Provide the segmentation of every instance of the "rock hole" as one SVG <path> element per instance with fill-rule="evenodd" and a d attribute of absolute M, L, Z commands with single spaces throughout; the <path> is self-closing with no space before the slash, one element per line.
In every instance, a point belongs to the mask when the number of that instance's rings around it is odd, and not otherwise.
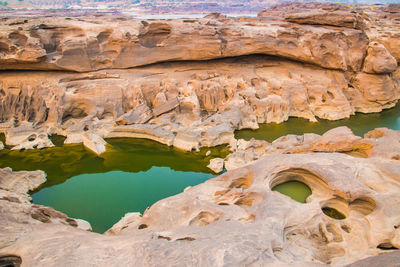
<path fill-rule="evenodd" d="M 138 229 L 143 229 L 148 228 L 148 225 L 144 224 L 140 224 L 138 227 Z"/>
<path fill-rule="evenodd" d="M 349 226 L 345 224 L 343 224 L 342 226 L 341 224 L 341 229 L 347 233 L 350 233 L 351 231 L 351 230 L 350 226 Z"/>
<path fill-rule="evenodd" d="M 330 207 L 325 207 L 323 208 L 322 209 L 323 213 L 328 216 L 334 219 L 341 220 L 345 219 L 346 217 L 345 215 L 334 208 Z"/>
<path fill-rule="evenodd" d="M 89 129 L 88 125 L 85 125 L 83 129 L 83 131 L 87 132 Z"/>
<path fill-rule="evenodd" d="M 389 242 L 385 242 L 380 244 L 376 247 L 379 249 L 384 250 L 397 250 L 399 249 L 395 247 Z"/>
<path fill-rule="evenodd" d="M 27 138 L 29 142 L 31 142 L 35 140 L 36 140 L 37 137 L 36 134 L 33 134 L 31 135 Z"/>
<path fill-rule="evenodd" d="M 308 192 L 318 196 L 324 196 L 330 192 L 329 186 L 327 184 L 322 178 L 308 170 L 300 168 L 291 168 L 286 170 L 280 171 L 271 175 L 273 176 L 270 180 L 269 187 L 274 190 L 276 186 L 283 184 L 287 182 L 292 182 L 296 181 L 304 184 L 305 185 L 294 184 L 290 186 L 302 188 L 303 195 L 308 197 L 307 188 L 311 191 Z M 303 186 L 306 185 L 306 187 Z"/>
<path fill-rule="evenodd" d="M 14 255 L 0 255 L 0 266 L 3 267 L 17 267 L 21 266 L 22 261 L 21 257 Z"/>
<path fill-rule="evenodd" d="M 272 188 L 272 191 L 276 191 L 287 196 L 288 196 L 294 200 L 301 203 L 306 203 L 306 201 L 307 197 L 311 195 L 312 193 L 311 189 L 305 184 L 301 182 L 297 181 L 290 181 L 277 185 Z"/>

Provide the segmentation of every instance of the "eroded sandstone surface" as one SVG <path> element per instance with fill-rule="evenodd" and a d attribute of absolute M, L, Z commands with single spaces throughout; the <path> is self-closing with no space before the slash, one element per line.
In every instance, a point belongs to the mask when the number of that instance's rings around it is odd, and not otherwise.
<path fill-rule="evenodd" d="M 319 118 L 334 120 L 348 117 L 358 112 L 377 112 L 394 106 L 399 99 L 400 85 L 399 51 L 400 30 L 397 20 L 390 16 L 397 9 L 366 9 L 352 10 L 337 4 L 314 4 L 284 5 L 267 9 L 254 18 L 233 18 L 218 14 L 212 14 L 200 19 L 144 20 L 113 16 L 27 18 L 23 20 L 15 18 L 3 18 L 0 23 L 0 69 L 4 70 L 0 75 L 0 130 L 6 133 L 7 144 L 19 149 L 52 146 L 47 135 L 58 134 L 67 136 L 66 143 L 81 142 L 98 154 L 105 150 L 104 137 L 134 137 L 147 138 L 185 150 L 230 143 L 233 139 L 233 132 L 238 129 L 257 128 L 259 123 L 282 122 L 293 116 L 315 121 Z"/>
<path fill-rule="evenodd" d="M 271 143 L 258 140 L 235 140 L 233 133 L 236 129 L 257 128 L 259 123 L 282 122 L 293 116 L 315 121 L 319 118 L 334 120 L 348 117 L 356 112 L 378 112 L 397 103 L 400 91 L 399 45 L 400 35 L 396 8 L 353 10 L 333 4 L 294 4 L 271 8 L 259 13 L 258 18 L 230 18 L 216 13 L 201 19 L 147 20 L 104 16 L 60 18 L 1 19 L 0 28 L 0 131 L 5 133 L 6 145 L 17 149 L 52 147 L 49 135 L 58 134 L 66 136 L 65 143 L 81 143 L 99 155 L 107 148 L 104 138 L 115 137 L 147 138 L 186 150 L 229 143 L 232 153 L 224 159 L 214 159 L 209 166 L 218 172 L 224 167 L 229 171 L 198 186 L 188 188 L 181 194 L 159 201 L 143 213 L 129 213 L 103 235 L 91 232 L 88 224 L 47 207 L 31 204 L 28 193 L 46 180 L 43 172 L 13 172 L 10 168 L 0 169 L 0 261 L 27 266 L 204 266 L 322 266 L 329 264 L 342 266 L 372 256 L 359 264 L 397 260 L 399 253 L 385 254 L 389 250 L 400 248 L 400 205 L 398 196 L 400 188 L 400 132 L 382 128 L 376 129 L 359 138 L 344 126 L 321 134 L 285 135 Z M 312 193 L 303 204 L 272 190 L 275 186 L 288 181 L 301 181 L 311 188 Z M 338 210 L 346 219 L 338 219 L 324 214 L 323 209 Z"/>
<path fill-rule="evenodd" d="M 398 254 L 384 254 L 400 247 L 400 234 L 399 229 L 400 213 L 398 193 L 400 189 L 400 169 L 399 156 L 400 132 L 383 128 L 372 131 L 363 138 L 354 136 L 343 126 L 321 136 L 313 136 L 313 145 L 296 152 L 284 150 L 283 145 L 265 153 L 255 162 L 232 170 L 197 186 L 188 188 L 182 193 L 157 202 L 142 214 L 129 213 L 103 235 L 86 231 L 78 226 L 78 222 L 50 208 L 31 204 L 27 200 L 26 190 L 32 189 L 45 180 L 43 172 L 13 172 L 9 169 L 1 169 L 0 192 L 0 217 L 0 256 L 20 257 L 24 266 L 53 266 L 60 264 L 79 266 L 128 266 L 182 266 L 241 266 L 245 265 L 258 266 L 302 266 L 345 265 L 370 256 L 382 255 L 375 259 L 371 258 L 367 262 L 390 262 L 398 258 Z M 300 181 L 309 186 L 312 192 L 304 204 L 271 189 L 275 186 L 288 181 Z M 345 220 L 327 216 L 321 209 L 334 209 L 345 215 Z M 282 144 L 293 137 L 288 135 L 275 142 Z M 369 151 L 364 154 L 354 146 Z M 286 151 L 277 153 L 276 149 Z M 337 139 L 334 135 L 343 136 Z"/>

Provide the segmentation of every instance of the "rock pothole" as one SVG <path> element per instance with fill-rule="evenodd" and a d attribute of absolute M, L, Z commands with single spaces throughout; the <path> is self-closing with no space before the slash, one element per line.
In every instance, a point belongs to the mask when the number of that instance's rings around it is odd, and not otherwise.
<path fill-rule="evenodd" d="M 322 177 L 308 170 L 300 168 L 291 168 L 286 170 L 281 171 L 273 175 L 273 176 L 270 180 L 269 186 L 272 190 L 277 191 L 290 197 L 298 202 L 305 203 L 308 196 L 315 194 L 321 196 L 325 195 L 329 192 L 329 188 L 327 184 Z"/>
<path fill-rule="evenodd" d="M 22 261 L 21 257 L 14 255 L 0 255 L 0 267 L 17 267 L 21 266 L 22 262 Z"/>

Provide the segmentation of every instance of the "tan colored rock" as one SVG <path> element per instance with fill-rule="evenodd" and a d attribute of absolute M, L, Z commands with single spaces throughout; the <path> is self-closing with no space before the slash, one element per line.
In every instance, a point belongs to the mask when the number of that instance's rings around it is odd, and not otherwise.
<path fill-rule="evenodd" d="M 367 44 L 367 39 L 362 31 L 348 28 L 340 29 L 319 29 L 287 22 L 277 23 L 273 20 L 254 18 L 254 22 L 258 27 L 250 26 L 236 18 L 228 18 L 224 17 L 195 19 L 190 23 L 182 19 L 167 21 L 157 20 L 120 19 L 110 16 L 99 18 L 73 18 L 66 23 L 63 18 L 48 18 L 29 19 L 22 30 L 17 30 L 5 22 L 0 23 L 0 36 L 3 56 L 0 61 L 0 69 L 68 70 L 82 72 L 114 68 L 128 68 L 166 61 L 189 60 L 203 60 L 252 54 L 274 55 L 315 64 L 323 67 L 346 70 L 359 70 Z M 353 19 L 354 14 L 341 12 L 334 20 L 349 23 L 348 18 Z M 357 40 L 356 42 L 347 42 L 346 38 Z M 357 55 L 352 58 L 349 54 Z"/>
<path fill-rule="evenodd" d="M 158 116 L 164 113 L 170 112 L 172 110 L 179 106 L 179 102 L 177 98 L 175 97 L 165 102 L 154 107 L 153 112 L 155 116 Z"/>
<path fill-rule="evenodd" d="M 153 116 L 152 112 L 149 107 L 145 104 L 142 104 L 128 112 L 124 114 L 116 120 L 116 124 L 119 125 L 141 124 L 148 122 Z"/>
<path fill-rule="evenodd" d="M 371 102 L 386 103 L 394 101 L 397 97 L 399 93 L 397 91 L 393 80 L 391 76 L 387 74 L 379 75 L 374 74 L 358 73 L 353 82 L 354 87 L 361 92 L 362 92 L 365 99 Z"/>
<path fill-rule="evenodd" d="M 360 140 L 362 137 L 355 136 L 351 130 L 345 126 L 341 126 L 343 127 L 338 127 L 328 131 L 319 138 L 314 141 L 312 147 L 311 146 L 312 151 L 321 152 L 335 152 L 333 151 L 342 152 L 349 151 L 353 150 L 354 143 Z"/>
<path fill-rule="evenodd" d="M 295 13 L 291 13 L 285 16 L 285 20 L 291 22 L 302 24 L 319 25 L 326 25 L 342 27 L 353 28 L 358 29 L 362 29 L 366 26 L 364 26 L 363 18 L 358 14 L 354 12 L 348 11 L 338 11 L 312 10 L 310 11 L 301 12 Z"/>
<path fill-rule="evenodd" d="M 223 172 L 222 171 L 224 167 L 224 159 L 220 158 L 213 158 L 212 160 L 211 158 L 209 165 L 206 166 L 214 172 L 217 173 Z"/>
<path fill-rule="evenodd" d="M 11 150 L 30 149 L 38 149 L 48 147 L 53 147 L 54 145 L 48 137 L 47 130 L 46 128 L 37 128 L 33 127 L 30 123 L 24 123 L 18 127 L 9 129 L 5 132 L 6 140 L 6 145 L 13 146 Z"/>
<path fill-rule="evenodd" d="M 246 153 L 252 149 L 266 155 L 257 161 L 219 176 L 204 183 L 187 189 L 182 193 L 157 202 L 141 216 L 136 213 L 129 213 L 104 235 L 89 232 L 79 228 L 80 222 L 50 208 L 31 204 L 28 199 L 20 197 L 37 181 L 35 174 L 44 177 L 43 172 L 13 172 L 9 169 L 0 170 L 0 231 L 1 255 L 18 255 L 25 264 L 34 266 L 64 262 L 74 264 L 91 264 L 122 265 L 127 262 L 133 265 L 156 265 L 162 260 L 164 264 L 193 265 L 193 256 L 202 263 L 217 262 L 232 265 L 247 263 L 262 265 L 283 265 L 292 264 L 308 266 L 317 264 L 344 265 L 382 253 L 381 247 L 398 246 L 398 235 L 396 227 L 400 215 L 396 197 L 400 188 L 400 166 L 398 160 L 389 159 L 378 154 L 369 158 L 353 157 L 338 153 L 278 154 L 274 149 L 289 149 L 302 144 L 301 140 L 290 137 L 285 141 L 297 140 L 286 148 L 275 148 L 264 141 L 253 140 L 249 141 L 238 140 L 235 148 Z M 292 180 L 303 182 L 313 190 L 303 205 L 280 193 L 272 190 L 276 185 Z M 380 151 L 391 149 L 388 144 L 397 142 L 400 138 L 398 131 L 377 129 L 365 135 L 364 142 L 374 142 L 373 150 Z M 346 129 L 339 128 L 320 137 L 313 135 L 304 136 L 304 145 L 333 137 L 334 133 L 341 134 L 348 139 L 355 139 Z M 333 208 L 345 215 L 347 219 L 341 220 L 330 217 L 323 213 L 322 208 Z M 204 252 L 221 250 L 221 254 Z M 44 181 L 39 179 L 35 186 Z M 399 148 L 391 146 L 393 151 Z"/>
<path fill-rule="evenodd" d="M 383 45 L 377 42 L 370 42 L 368 49 L 368 54 L 364 61 L 364 66 L 363 71 L 367 73 L 376 74 L 387 73 L 391 73 L 397 69 L 397 61 Z"/>
<path fill-rule="evenodd" d="M 99 155 L 106 151 L 106 147 L 105 147 L 107 143 L 103 138 L 96 134 L 91 132 L 87 132 L 82 135 L 83 144 L 86 147 L 98 155 Z"/>

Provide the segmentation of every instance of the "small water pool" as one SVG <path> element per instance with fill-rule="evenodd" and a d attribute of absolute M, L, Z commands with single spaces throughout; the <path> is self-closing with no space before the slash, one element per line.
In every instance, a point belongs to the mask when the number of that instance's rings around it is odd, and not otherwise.
<path fill-rule="evenodd" d="M 271 190 L 276 191 L 277 191 L 301 203 L 305 203 L 308 196 L 310 196 L 312 193 L 311 189 L 305 184 L 301 182 L 295 181 L 289 181 L 284 183 L 283 183 L 276 186 Z"/>
<path fill-rule="evenodd" d="M 205 181 L 213 176 L 212 174 L 197 172 L 175 171 L 168 167 L 153 167 L 149 170 L 135 173 L 120 171 L 113 171 L 104 173 L 88 174 L 83 174 L 72 177 L 63 183 L 42 189 L 32 195 L 33 202 L 44 205 L 53 207 L 65 213 L 74 218 L 80 218 L 91 222 L 94 231 L 99 232 L 103 232 L 107 230 L 128 212 L 144 212 L 146 208 L 150 206 L 159 200 L 182 192 L 186 187 L 196 185 Z"/>

